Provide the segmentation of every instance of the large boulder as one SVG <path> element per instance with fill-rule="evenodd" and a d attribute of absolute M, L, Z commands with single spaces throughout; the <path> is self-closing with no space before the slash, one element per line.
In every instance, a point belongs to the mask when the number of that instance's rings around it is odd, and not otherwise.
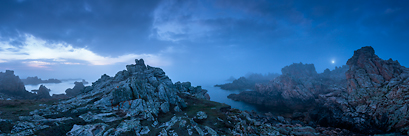
<path fill-rule="evenodd" d="M 32 90 L 32 91 L 37 93 L 37 98 L 40 99 L 50 99 L 51 97 L 49 93 L 50 91 L 51 90 L 47 88 L 43 85 L 40 85 L 39 89 L 37 90 Z"/>
<path fill-rule="evenodd" d="M 74 86 L 71 90 L 71 88 L 66 89 L 66 95 L 70 97 L 75 96 L 79 94 L 84 92 L 84 90 L 85 86 L 84 86 L 83 82 L 74 82 L 75 85 Z"/>

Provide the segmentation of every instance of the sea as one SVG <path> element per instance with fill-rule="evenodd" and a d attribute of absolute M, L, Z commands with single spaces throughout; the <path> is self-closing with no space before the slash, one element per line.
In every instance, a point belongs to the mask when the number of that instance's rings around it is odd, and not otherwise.
<path fill-rule="evenodd" d="M 70 80 L 62 80 L 62 82 L 60 83 L 44 83 L 36 85 L 25 85 L 26 90 L 29 91 L 34 90 L 38 90 L 41 85 L 43 85 L 47 88 L 50 89 L 50 95 L 55 94 L 65 94 L 65 90 L 69 88 L 73 88 L 75 86 L 74 82 L 80 82 L 83 80 L 81 79 L 74 79 Z M 85 84 L 84 86 L 86 86 L 91 85 L 89 81 L 89 84 Z M 85 80 L 88 81 L 90 80 Z"/>

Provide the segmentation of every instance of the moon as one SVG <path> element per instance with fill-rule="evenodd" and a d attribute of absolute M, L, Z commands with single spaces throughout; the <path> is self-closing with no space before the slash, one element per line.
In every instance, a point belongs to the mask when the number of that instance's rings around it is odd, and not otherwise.
<path fill-rule="evenodd" d="M 333 65 L 335 62 L 334 60 L 331 61 Z"/>

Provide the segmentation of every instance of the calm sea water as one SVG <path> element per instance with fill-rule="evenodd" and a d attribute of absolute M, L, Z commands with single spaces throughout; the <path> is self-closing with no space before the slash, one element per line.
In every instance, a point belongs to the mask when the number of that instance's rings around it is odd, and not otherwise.
<path fill-rule="evenodd" d="M 259 113 L 264 113 L 269 112 L 272 110 L 262 106 L 250 104 L 243 102 L 239 101 L 235 101 L 227 98 L 228 95 L 233 94 L 237 94 L 241 92 L 241 91 L 224 90 L 219 88 L 220 87 L 215 87 L 212 85 L 208 85 L 206 86 L 202 86 L 202 88 L 208 90 L 208 94 L 210 95 L 210 100 L 213 101 L 214 101 L 227 104 L 231 106 L 232 108 L 241 109 L 239 110 L 255 111 Z"/>
<path fill-rule="evenodd" d="M 64 93 L 65 95 L 65 90 L 69 88 L 73 88 L 74 86 L 74 82 L 80 82 L 83 80 L 67 80 L 60 83 L 45 83 L 37 85 L 25 85 L 26 90 L 29 91 L 34 90 L 38 90 L 40 86 L 40 85 L 44 85 L 46 87 L 51 90 L 50 93 L 50 95 L 55 94 L 60 94 Z M 85 86 L 89 85 L 91 84 L 87 84 Z"/>

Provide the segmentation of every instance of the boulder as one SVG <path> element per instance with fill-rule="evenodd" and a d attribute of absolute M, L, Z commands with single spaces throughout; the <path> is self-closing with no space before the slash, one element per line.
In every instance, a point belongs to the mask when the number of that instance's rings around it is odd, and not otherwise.
<path fill-rule="evenodd" d="M 52 98 L 49 93 L 51 90 L 47 88 L 43 85 L 40 85 L 39 89 L 37 90 L 32 90 L 32 92 L 36 92 L 37 94 L 36 98 L 39 99 L 48 99 Z"/>
<path fill-rule="evenodd" d="M 84 87 L 83 82 L 74 82 L 75 85 L 74 86 L 71 90 L 71 88 L 69 88 L 65 91 L 67 96 L 72 97 L 84 92 L 85 85 Z"/>

